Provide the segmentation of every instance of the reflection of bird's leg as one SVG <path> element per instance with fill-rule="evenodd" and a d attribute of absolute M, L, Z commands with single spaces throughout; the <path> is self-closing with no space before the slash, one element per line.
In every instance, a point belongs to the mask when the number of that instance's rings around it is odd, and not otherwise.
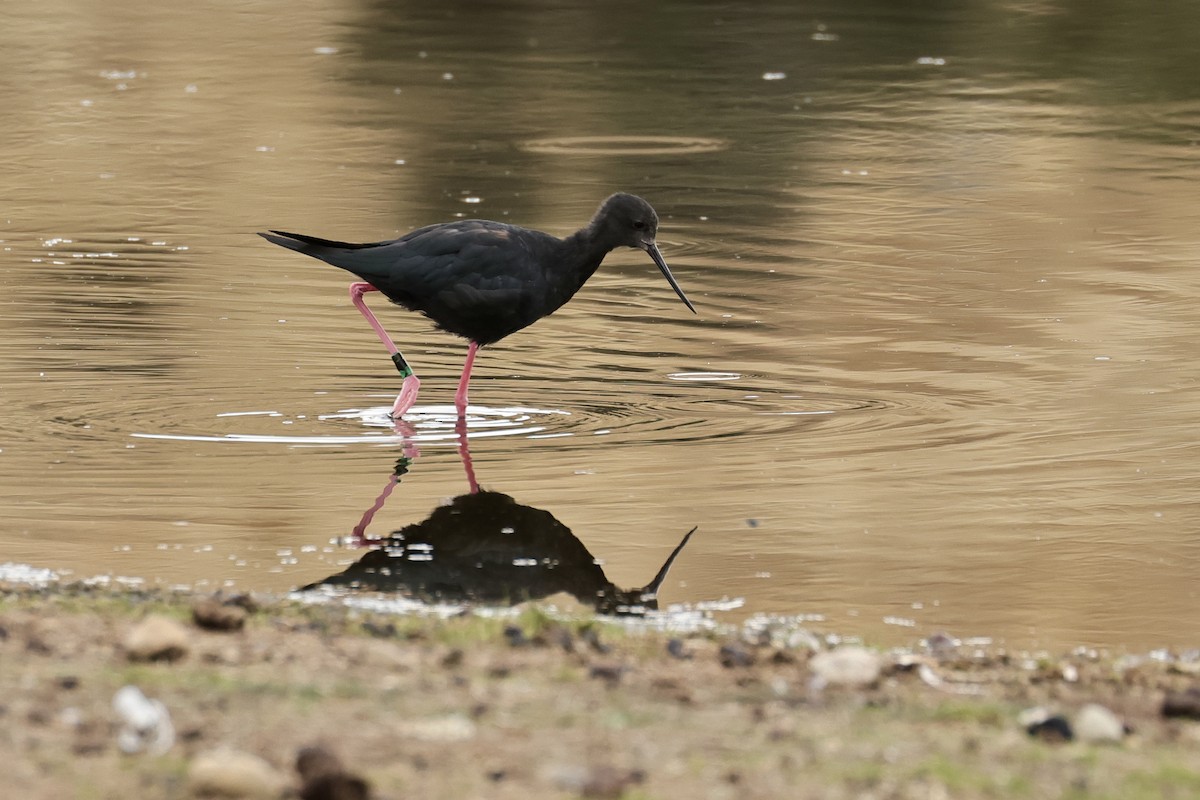
<path fill-rule="evenodd" d="M 393 433 L 401 438 L 402 451 L 406 460 L 411 461 L 420 456 L 420 450 L 414 441 L 416 434 L 413 426 L 399 417 L 392 418 L 392 425 Z"/>
<path fill-rule="evenodd" d="M 365 511 L 360 520 L 353 529 L 352 534 L 353 544 L 362 546 L 366 541 L 366 529 L 372 521 L 374 516 L 383 506 L 403 475 L 407 473 L 412 458 L 406 456 L 397 460 L 393 474 L 389 476 L 388 483 L 377 497 L 372 506 Z"/>
<path fill-rule="evenodd" d="M 389 477 L 387 484 L 374 501 L 373 505 L 366 510 L 352 531 L 352 543 L 356 545 L 364 545 L 366 538 L 366 529 L 372 521 L 375 514 L 381 509 L 399 481 L 399 477 L 394 474 Z"/>
<path fill-rule="evenodd" d="M 403 379 L 402 388 L 393 406 L 391 414 L 394 419 L 398 419 L 411 408 L 416 401 L 420 385 L 419 380 L 379 321 L 363 300 L 363 293 L 374 291 L 379 291 L 374 285 L 364 282 L 355 282 L 349 286 L 349 292 L 352 302 L 368 322 L 391 355 L 392 359 Z"/>
<path fill-rule="evenodd" d="M 455 429 L 458 439 L 458 449 L 468 481 L 471 495 L 479 492 L 479 486 L 476 479 L 468 444 L 467 433 L 467 424 L 465 416 L 460 414 L 457 420 Z"/>

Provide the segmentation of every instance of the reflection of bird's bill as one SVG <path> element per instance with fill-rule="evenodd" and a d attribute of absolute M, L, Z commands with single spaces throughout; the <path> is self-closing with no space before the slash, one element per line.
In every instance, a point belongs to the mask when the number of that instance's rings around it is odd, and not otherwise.
<path fill-rule="evenodd" d="M 687 297 L 671 273 L 667 265 L 655 243 L 651 242 L 643 242 L 643 247 L 653 260 L 665 277 L 678 296 L 693 313 L 697 313 L 693 305 Z"/>
<path fill-rule="evenodd" d="M 692 528 L 675 548 L 664 563 L 655 577 L 642 591 L 643 597 L 647 599 L 656 599 L 659 590 L 674 562 L 699 527 Z"/>

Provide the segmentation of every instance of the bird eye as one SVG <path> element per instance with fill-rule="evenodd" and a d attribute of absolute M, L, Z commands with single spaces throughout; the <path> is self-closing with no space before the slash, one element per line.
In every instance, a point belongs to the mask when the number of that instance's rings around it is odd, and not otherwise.
<path fill-rule="evenodd" d="M 640 231 L 646 229 L 647 225 L 644 221 L 639 220 L 634 222 L 633 223 L 633 228 Z"/>

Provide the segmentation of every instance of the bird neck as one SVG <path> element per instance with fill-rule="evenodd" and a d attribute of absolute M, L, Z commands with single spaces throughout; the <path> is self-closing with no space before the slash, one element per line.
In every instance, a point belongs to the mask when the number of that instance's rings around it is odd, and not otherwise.
<path fill-rule="evenodd" d="M 582 286 L 596 271 L 607 254 L 614 248 L 600 238 L 589 225 L 563 240 L 564 250 L 562 263 L 571 265 L 570 273 L 579 281 L 572 289 L 572 293 Z"/>

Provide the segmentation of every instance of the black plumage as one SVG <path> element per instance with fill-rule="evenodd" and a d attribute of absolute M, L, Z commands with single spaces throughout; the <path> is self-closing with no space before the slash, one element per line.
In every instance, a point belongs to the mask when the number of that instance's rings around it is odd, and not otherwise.
<path fill-rule="evenodd" d="M 689 310 L 696 311 L 672 276 L 655 243 L 658 219 L 651 205 L 637 196 L 621 193 L 606 198 L 588 225 L 565 238 L 500 222 L 484 220 L 463 220 L 426 226 L 394 240 L 371 243 L 347 243 L 280 231 L 259 234 L 269 241 L 347 270 L 368 283 L 354 299 L 396 358 L 400 356 L 364 305 L 359 304 L 362 291 L 378 290 L 393 302 L 427 316 L 440 328 L 473 342 L 460 388 L 461 408 L 465 408 L 466 386 L 475 349 L 496 342 L 561 308 L 583 285 L 610 251 L 623 246 L 646 250 Z"/>

